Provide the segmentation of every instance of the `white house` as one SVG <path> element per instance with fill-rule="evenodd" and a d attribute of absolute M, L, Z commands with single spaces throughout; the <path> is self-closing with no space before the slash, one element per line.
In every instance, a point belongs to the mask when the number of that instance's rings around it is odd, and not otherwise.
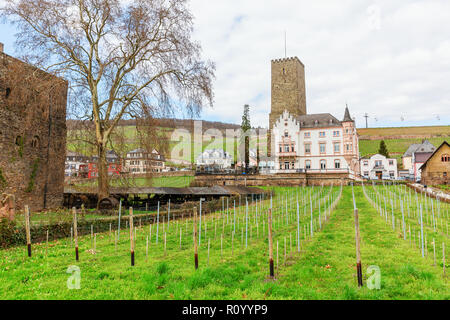
<path fill-rule="evenodd" d="M 87 164 L 88 160 L 89 162 L 89 157 L 86 156 L 82 154 L 70 151 L 66 151 L 65 170 L 65 176 L 68 177 L 74 177 L 79 176 L 80 170 L 80 166 L 82 167 Z"/>
<path fill-rule="evenodd" d="M 370 157 L 360 159 L 361 175 L 366 178 L 373 180 L 380 179 L 398 179 L 397 161 L 396 159 L 388 158 L 380 154 L 376 154 Z"/>
<path fill-rule="evenodd" d="M 311 172 L 342 172 L 344 171 L 356 174 L 359 173 L 359 160 L 358 137 L 356 130 L 354 121 L 350 116 L 348 108 L 346 108 L 344 118 L 341 122 L 329 113 L 292 116 L 286 109 L 273 126 L 272 132 L 273 140 L 275 144 L 275 168 L 277 172 L 301 171 L 305 170 Z"/>
<path fill-rule="evenodd" d="M 196 161 L 197 166 L 214 167 L 221 169 L 226 169 L 231 168 L 232 162 L 232 158 L 230 154 L 222 149 L 206 149 L 203 153 L 199 155 Z"/>

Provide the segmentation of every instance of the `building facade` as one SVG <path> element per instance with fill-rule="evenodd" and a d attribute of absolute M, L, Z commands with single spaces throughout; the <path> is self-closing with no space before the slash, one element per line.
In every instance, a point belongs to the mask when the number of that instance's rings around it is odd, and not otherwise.
<path fill-rule="evenodd" d="M 200 167 L 218 169 L 222 170 L 223 169 L 230 169 L 232 165 L 232 158 L 230 154 L 222 149 L 207 149 L 199 155 L 196 161 L 196 165 Z"/>
<path fill-rule="evenodd" d="M 79 166 L 79 176 L 90 179 L 98 178 L 99 174 L 98 173 L 98 156 L 92 156 L 87 163 Z M 116 176 L 120 175 L 122 171 L 122 167 L 120 159 L 118 155 L 112 150 L 108 150 L 106 154 L 107 168 L 108 176 Z"/>
<path fill-rule="evenodd" d="M 370 157 L 362 158 L 360 161 L 361 175 L 365 178 L 373 180 L 390 179 L 394 180 L 399 178 L 398 177 L 397 160 L 393 158 L 386 158 L 384 155 L 376 154 Z"/>
<path fill-rule="evenodd" d="M 427 160 L 420 168 L 421 174 L 421 183 L 425 185 L 450 185 L 450 146 L 448 142 L 444 141 Z"/>
<path fill-rule="evenodd" d="M 67 151 L 66 155 L 65 166 L 65 176 L 68 177 L 82 177 L 81 173 L 80 168 L 84 168 L 88 163 L 90 158 L 86 156 L 79 153 L 74 152 L 70 151 Z"/>
<path fill-rule="evenodd" d="M 274 172 L 299 172 L 304 171 L 315 172 L 347 172 L 357 175 L 359 174 L 359 160 L 358 137 L 354 121 L 350 116 L 348 107 L 346 107 L 343 120 L 339 120 L 329 113 L 315 114 L 307 114 L 304 65 L 298 57 L 272 60 L 272 86 L 271 112 L 269 118 L 269 128 L 268 147 L 274 163 Z"/>
<path fill-rule="evenodd" d="M 150 153 L 144 149 L 140 148 L 128 152 L 124 161 L 124 171 L 130 174 L 135 174 L 158 173 L 162 172 L 165 168 L 165 158 L 155 149 Z"/>
<path fill-rule="evenodd" d="M 358 158 L 359 160 L 358 138 L 353 120 L 350 118 L 348 108 L 346 108 L 344 120 L 340 121 L 330 114 L 317 114 L 298 116 L 296 117 L 285 111 L 275 124 L 272 131 L 275 148 L 275 170 L 279 172 L 296 172 L 300 171 L 317 172 L 341 172 L 345 171 L 357 174 L 359 170 Z"/>
<path fill-rule="evenodd" d="M 63 204 L 66 139 L 66 110 L 68 85 L 67 81 L 50 75 L 4 53 L 3 47 L 0 43 L 0 150 L 0 193 L 7 193 L 15 196 L 17 209 L 21 209 L 27 204 L 31 211 L 59 207 Z"/>
<path fill-rule="evenodd" d="M 411 144 L 407 150 L 402 157 L 402 165 L 404 170 L 409 170 L 409 179 L 418 179 L 419 177 L 418 168 L 427 160 L 426 155 L 430 156 L 437 148 L 427 140 L 423 140 L 422 143 L 416 144 Z M 415 153 L 424 153 L 425 155 L 419 155 L 416 157 Z"/>

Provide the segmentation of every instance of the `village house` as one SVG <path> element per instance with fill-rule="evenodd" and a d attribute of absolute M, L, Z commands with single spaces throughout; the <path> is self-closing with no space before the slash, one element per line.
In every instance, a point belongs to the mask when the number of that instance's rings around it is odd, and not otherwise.
<path fill-rule="evenodd" d="M 151 153 L 144 149 L 140 148 L 128 152 L 124 161 L 124 172 L 131 174 L 133 174 L 158 173 L 162 172 L 165 168 L 165 157 L 159 153 L 156 149 L 153 149 Z"/>
<path fill-rule="evenodd" d="M 393 180 L 398 178 L 397 160 L 393 158 L 386 158 L 384 155 L 376 154 L 369 157 L 365 157 L 360 160 L 361 175 L 365 178 L 373 180 L 389 179 Z"/>
<path fill-rule="evenodd" d="M 409 179 L 417 181 L 420 180 L 420 174 L 419 169 L 422 164 L 429 158 L 436 149 L 436 147 L 427 140 L 423 140 L 421 144 L 411 144 L 407 150 L 402 157 L 402 161 L 403 169 L 409 171 Z"/>
<path fill-rule="evenodd" d="M 230 154 L 222 149 L 207 149 L 198 156 L 196 161 L 196 165 L 204 168 L 217 169 L 230 169 L 232 165 L 232 158 Z"/>
<path fill-rule="evenodd" d="M 96 155 L 88 159 L 88 162 L 79 166 L 79 176 L 90 179 L 98 178 L 98 156 Z M 106 152 L 107 170 L 109 176 L 116 176 L 120 175 L 122 171 L 122 167 L 120 159 L 118 155 L 113 150 L 109 150 Z"/>
<path fill-rule="evenodd" d="M 86 156 L 82 154 L 70 151 L 67 151 L 66 155 L 65 166 L 65 176 L 68 177 L 77 177 L 81 176 L 80 167 L 82 168 L 86 166 L 87 165 L 89 161 L 89 157 Z"/>
<path fill-rule="evenodd" d="M 446 185 L 450 184 L 450 146 L 448 142 L 444 141 L 435 151 L 425 162 L 420 168 L 421 174 L 421 183 L 425 185 Z"/>

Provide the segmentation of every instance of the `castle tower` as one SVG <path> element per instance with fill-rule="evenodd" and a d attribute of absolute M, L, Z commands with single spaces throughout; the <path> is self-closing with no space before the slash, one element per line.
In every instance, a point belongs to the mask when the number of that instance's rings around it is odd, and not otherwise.
<path fill-rule="evenodd" d="M 356 173 L 360 173 L 359 162 L 359 141 L 354 120 L 351 118 L 348 106 L 346 106 L 344 117 L 342 121 L 343 131 L 344 157 L 346 160 L 351 170 L 352 170 Z"/>
<path fill-rule="evenodd" d="M 285 109 L 294 116 L 307 115 L 306 104 L 305 72 L 303 63 L 296 57 L 292 57 L 290 58 L 271 60 L 271 112 L 269 116 L 269 127 L 268 154 L 271 155 L 271 138 L 270 131 L 277 120 L 283 113 Z"/>

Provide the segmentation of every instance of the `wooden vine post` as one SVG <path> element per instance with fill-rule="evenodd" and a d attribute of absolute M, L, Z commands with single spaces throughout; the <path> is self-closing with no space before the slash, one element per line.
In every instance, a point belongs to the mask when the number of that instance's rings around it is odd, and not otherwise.
<path fill-rule="evenodd" d="M 79 261 L 78 241 L 78 237 L 77 222 L 77 212 L 75 207 L 72 208 L 73 214 L 73 229 L 74 235 L 75 251 L 76 261 Z"/>
<path fill-rule="evenodd" d="M 28 257 L 30 257 L 32 256 L 31 251 L 31 242 L 30 223 L 30 216 L 29 209 L 28 205 L 25 205 L 25 221 L 26 233 L 27 249 L 28 253 Z"/>
<path fill-rule="evenodd" d="M 129 217 L 130 235 L 130 242 L 131 260 L 131 266 L 134 266 L 135 264 L 134 245 L 134 239 L 133 216 L 133 209 L 131 206 L 129 209 Z"/>
<path fill-rule="evenodd" d="M 356 207 L 355 199 L 353 194 L 354 209 L 355 227 L 355 231 L 356 251 L 357 265 L 357 269 L 358 287 L 362 287 L 363 285 L 362 272 L 361 260 L 360 245 L 360 238 L 359 221 L 358 210 Z M 353 185 L 352 187 L 352 194 L 353 192 Z"/>
<path fill-rule="evenodd" d="M 272 210 L 273 209 L 269 208 L 268 219 L 268 227 L 269 247 L 269 261 L 270 277 L 273 278 L 274 276 L 274 269 L 273 252 L 273 248 L 272 229 Z"/>
<path fill-rule="evenodd" d="M 193 238 L 194 244 L 194 256 L 195 268 L 197 271 L 198 267 L 198 244 L 197 240 L 198 236 L 197 231 L 197 209 L 198 208 L 194 207 L 194 222 L 193 220 L 194 228 L 194 240 Z"/>

